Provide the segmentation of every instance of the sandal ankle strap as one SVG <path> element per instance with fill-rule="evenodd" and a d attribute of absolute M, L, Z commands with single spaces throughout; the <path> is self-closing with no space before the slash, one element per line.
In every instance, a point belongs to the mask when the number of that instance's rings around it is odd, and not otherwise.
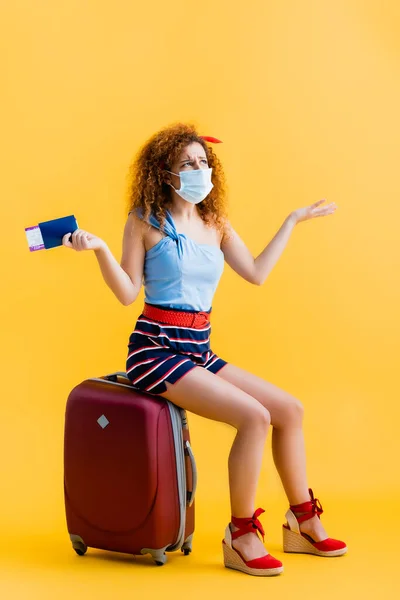
<path fill-rule="evenodd" d="M 239 518 L 232 516 L 231 519 L 231 523 L 239 530 L 232 532 L 232 541 L 248 533 L 253 533 L 257 535 L 257 531 L 259 532 L 264 540 L 265 532 L 261 523 L 258 518 L 262 514 L 265 512 L 263 508 L 258 508 L 254 513 L 252 517 L 248 518 Z"/>
<path fill-rule="evenodd" d="M 294 514 L 299 524 L 312 518 L 316 515 L 320 518 L 320 515 L 323 513 L 323 509 L 319 499 L 315 498 L 312 490 L 310 487 L 309 492 L 311 500 L 301 504 L 295 505 L 290 505 L 290 509 Z M 298 515 L 295 513 L 303 513 L 305 514 Z"/>

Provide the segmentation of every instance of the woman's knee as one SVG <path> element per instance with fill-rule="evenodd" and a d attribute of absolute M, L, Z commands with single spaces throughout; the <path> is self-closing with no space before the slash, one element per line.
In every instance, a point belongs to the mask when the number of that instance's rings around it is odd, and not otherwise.
<path fill-rule="evenodd" d="M 236 429 L 247 428 L 258 429 L 267 432 L 268 429 L 271 423 L 271 416 L 269 412 L 270 411 L 256 401 L 251 405 L 246 407 L 238 424 Z"/>
<path fill-rule="evenodd" d="M 297 426 L 301 425 L 303 420 L 304 414 L 304 408 L 302 403 L 297 399 L 293 397 L 287 403 L 284 412 L 284 421 L 283 426 L 291 425 L 293 426 Z"/>

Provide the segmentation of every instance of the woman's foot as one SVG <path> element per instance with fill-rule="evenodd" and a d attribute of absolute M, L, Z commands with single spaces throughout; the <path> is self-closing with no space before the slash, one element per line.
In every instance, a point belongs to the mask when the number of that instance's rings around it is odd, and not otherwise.
<path fill-rule="evenodd" d="M 270 555 L 266 550 L 258 535 L 259 532 L 264 539 L 264 531 L 260 522 L 258 516 L 264 512 L 262 509 L 258 509 L 251 518 L 238 518 L 232 517 L 232 523 L 226 528 L 225 537 L 223 541 L 224 562 L 226 567 L 238 570 L 251 575 L 262 576 L 266 576 L 277 575 L 283 571 L 283 567 L 281 562 Z"/>
<path fill-rule="evenodd" d="M 243 535 L 232 542 L 232 547 L 240 553 L 246 561 L 250 561 L 256 558 L 263 557 L 269 555 L 263 543 L 259 537 L 252 532 Z M 231 522 L 230 526 L 232 533 L 239 531 L 239 528 L 234 526 Z"/>
<path fill-rule="evenodd" d="M 328 534 L 323 526 L 319 517 L 316 515 L 310 519 L 299 524 L 300 531 L 310 536 L 315 542 L 319 542 L 324 540 L 328 538 Z M 295 512 L 295 516 L 299 516 L 296 514 Z"/>
<path fill-rule="evenodd" d="M 310 501 L 297 505 L 291 505 L 286 514 L 287 524 L 283 526 L 284 551 L 289 552 L 314 554 L 320 556 L 330 557 L 343 555 L 347 552 L 347 548 L 344 542 L 327 537 L 327 534 L 320 521 L 320 515 L 324 512 L 318 499 L 314 498 L 313 491 L 309 489 L 310 497 Z"/>

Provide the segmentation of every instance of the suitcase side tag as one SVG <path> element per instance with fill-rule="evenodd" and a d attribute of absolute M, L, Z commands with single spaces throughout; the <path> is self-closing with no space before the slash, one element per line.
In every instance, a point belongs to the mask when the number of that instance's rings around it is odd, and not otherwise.
<path fill-rule="evenodd" d="M 103 430 L 104 429 L 109 425 L 109 422 L 105 415 L 103 413 L 97 420 L 97 422 Z"/>

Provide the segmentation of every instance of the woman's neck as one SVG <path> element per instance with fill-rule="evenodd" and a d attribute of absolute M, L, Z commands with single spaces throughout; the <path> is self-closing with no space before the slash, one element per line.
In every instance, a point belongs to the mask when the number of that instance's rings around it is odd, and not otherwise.
<path fill-rule="evenodd" d="M 179 197 L 173 199 L 171 204 L 169 210 L 173 217 L 177 217 L 183 221 L 189 221 L 194 218 L 198 216 L 198 211 L 196 206 Z"/>

